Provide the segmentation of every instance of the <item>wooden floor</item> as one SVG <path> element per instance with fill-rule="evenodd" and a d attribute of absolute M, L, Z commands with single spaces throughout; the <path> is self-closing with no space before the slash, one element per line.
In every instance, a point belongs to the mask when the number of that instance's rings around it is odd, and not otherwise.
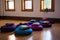
<path fill-rule="evenodd" d="M 54 23 L 56 24 L 53 24 L 51 28 L 45 28 L 41 31 L 32 31 L 34 32 L 30 35 L 24 36 L 15 36 L 13 32 L 9 33 L 1 33 L 0 31 L 0 40 L 60 40 L 60 24 L 58 23 Z M 14 20 L 0 20 L 0 27 L 5 24 L 5 23 L 10 22 L 17 24 L 21 22 L 25 22 L 26 21 Z"/>

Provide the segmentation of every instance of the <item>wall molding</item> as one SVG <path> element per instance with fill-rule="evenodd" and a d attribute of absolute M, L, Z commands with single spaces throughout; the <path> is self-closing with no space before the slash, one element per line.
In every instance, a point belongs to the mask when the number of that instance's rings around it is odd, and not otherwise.
<path fill-rule="evenodd" d="M 43 18 L 39 17 L 23 17 L 11 16 L 0 16 L 0 19 L 4 19 L 11 20 L 19 20 L 28 21 L 32 19 L 35 19 L 39 21 L 39 20 Z M 53 23 L 60 23 L 60 18 L 46 18 Z"/>

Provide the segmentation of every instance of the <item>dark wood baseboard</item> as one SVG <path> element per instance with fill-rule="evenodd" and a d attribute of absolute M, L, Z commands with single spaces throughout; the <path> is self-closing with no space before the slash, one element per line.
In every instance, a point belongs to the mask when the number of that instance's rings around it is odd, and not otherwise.
<path fill-rule="evenodd" d="M 12 20 L 10 19 L 15 20 L 23 20 L 28 21 L 32 19 L 40 20 L 42 18 L 30 17 L 23 17 L 11 16 L 0 16 L 0 19 L 5 19 Z"/>
<path fill-rule="evenodd" d="M 19 20 L 28 21 L 32 19 L 36 19 L 38 21 L 43 18 L 39 17 L 41 18 L 37 17 L 22 17 L 10 16 L 0 16 L 0 19 L 4 19 L 11 20 Z M 60 18 L 46 18 L 53 23 L 60 23 Z"/>

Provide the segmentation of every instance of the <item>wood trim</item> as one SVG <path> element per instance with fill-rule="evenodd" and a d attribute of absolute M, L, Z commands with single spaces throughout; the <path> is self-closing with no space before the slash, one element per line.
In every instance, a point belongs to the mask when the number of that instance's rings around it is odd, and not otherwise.
<path fill-rule="evenodd" d="M 33 11 L 33 0 L 32 1 L 32 9 L 25 9 L 25 0 L 22 0 L 21 1 L 21 10 L 24 11 L 25 11 L 29 12 Z M 23 9 L 23 1 L 24 1 L 24 10 Z"/>
<path fill-rule="evenodd" d="M 52 9 L 51 7 L 50 12 L 54 12 L 55 8 L 54 10 L 55 5 L 54 7 L 55 3 L 55 0 L 52 0 L 52 5 L 51 3 L 52 7 L 51 5 Z"/>
<path fill-rule="evenodd" d="M 11 9 L 7 8 L 6 10 L 6 0 L 5 3 L 5 11 L 15 11 L 15 0 L 14 1 L 14 9 Z M 8 4 L 9 6 L 8 2 L 10 1 L 7 1 L 7 5 L 9 8 Z"/>
<path fill-rule="evenodd" d="M 52 1 L 51 7 L 53 7 L 47 11 L 50 12 L 54 12 L 55 8 L 54 10 L 55 5 L 55 1 L 53 0 Z M 40 0 L 40 11 L 43 12 L 45 11 L 41 9 L 41 1 L 43 0 Z"/>
<path fill-rule="evenodd" d="M 28 21 L 32 19 L 37 19 L 38 20 L 42 18 L 30 17 L 22 17 L 10 16 L 0 16 L 0 19 L 7 19 L 18 20 L 26 20 L 27 18 L 27 22 Z"/>

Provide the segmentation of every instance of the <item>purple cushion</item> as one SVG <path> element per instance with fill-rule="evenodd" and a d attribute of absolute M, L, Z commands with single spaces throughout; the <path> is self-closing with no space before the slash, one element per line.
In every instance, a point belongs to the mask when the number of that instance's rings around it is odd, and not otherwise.
<path fill-rule="evenodd" d="M 39 24 L 40 25 L 35 24 L 31 24 L 33 25 L 28 26 L 34 30 L 42 30 L 43 28 L 43 26 Z"/>
<path fill-rule="evenodd" d="M 1 32 L 10 32 L 15 30 L 16 26 L 15 25 L 11 25 L 7 26 L 8 25 L 3 25 L 1 28 Z"/>

